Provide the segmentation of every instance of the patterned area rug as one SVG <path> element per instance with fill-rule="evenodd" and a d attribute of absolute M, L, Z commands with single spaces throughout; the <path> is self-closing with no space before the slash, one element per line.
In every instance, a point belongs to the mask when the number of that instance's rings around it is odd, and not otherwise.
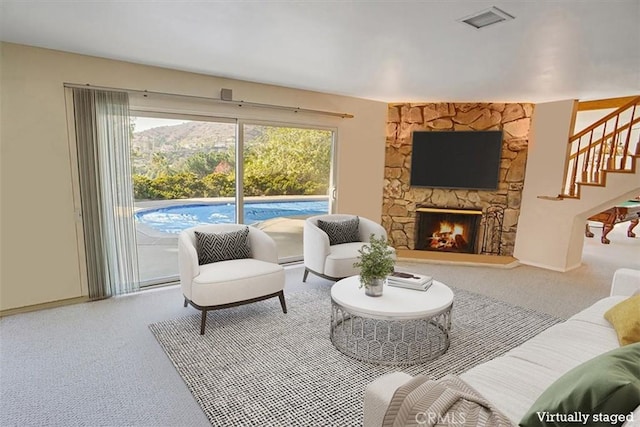
<path fill-rule="evenodd" d="M 400 370 L 413 375 L 424 374 L 437 379 L 449 373 L 459 374 L 480 363 L 495 358 L 561 320 L 545 314 L 514 306 L 468 291 L 453 289 L 455 294 L 450 348 L 445 354 L 432 362 L 405 367 L 381 366 L 357 361 L 344 355 L 334 348 L 329 339 L 330 309 L 330 286 L 319 290 L 311 289 L 287 295 L 288 314 L 283 314 L 277 299 L 209 313 L 205 336 L 199 336 L 199 314 L 149 325 L 151 330 L 169 357 L 213 425 L 222 426 L 362 426 L 362 403 L 366 385 L 385 373 Z"/>

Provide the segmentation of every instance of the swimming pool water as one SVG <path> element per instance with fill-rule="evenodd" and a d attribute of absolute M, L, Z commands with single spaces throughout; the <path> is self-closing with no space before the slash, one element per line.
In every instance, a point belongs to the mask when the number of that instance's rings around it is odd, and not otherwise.
<path fill-rule="evenodd" d="M 135 213 L 135 220 L 140 223 L 162 232 L 176 234 L 187 228 L 202 224 L 235 223 L 235 204 L 188 204 L 143 210 Z M 307 216 L 328 213 L 328 200 L 315 200 L 309 201 L 262 202 L 244 203 L 244 223 L 249 224 L 254 224 L 261 221 L 278 217 Z"/>

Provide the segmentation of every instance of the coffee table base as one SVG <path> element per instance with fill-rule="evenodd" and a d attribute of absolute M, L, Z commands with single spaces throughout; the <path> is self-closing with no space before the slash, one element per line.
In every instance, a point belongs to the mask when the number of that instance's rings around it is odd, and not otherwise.
<path fill-rule="evenodd" d="M 384 318 L 367 317 L 350 312 L 332 300 L 331 326 L 330 335 L 331 341 L 336 348 L 346 355 L 362 361 L 387 365 L 406 365 L 422 363 L 435 359 L 446 352 L 450 344 L 449 332 L 451 328 L 451 306 L 437 315 L 416 319 L 403 320 Z"/>

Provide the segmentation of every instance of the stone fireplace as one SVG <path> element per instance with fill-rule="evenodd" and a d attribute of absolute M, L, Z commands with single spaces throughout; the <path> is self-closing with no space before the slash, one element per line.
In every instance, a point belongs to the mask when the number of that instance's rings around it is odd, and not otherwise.
<path fill-rule="evenodd" d="M 416 213 L 416 229 L 414 247 L 418 250 L 425 250 L 443 252 L 478 253 L 481 246 L 478 241 L 479 232 L 482 215 L 482 211 L 476 210 L 445 209 L 435 208 L 417 208 Z"/>
<path fill-rule="evenodd" d="M 520 210 L 531 118 L 534 105 L 522 103 L 405 103 L 401 104 L 389 104 L 388 109 L 382 223 L 388 233 L 391 245 L 398 249 L 415 250 L 425 243 L 416 238 L 416 232 L 419 227 L 418 210 L 423 207 L 449 209 L 474 210 L 486 212 L 497 208 L 501 213 L 500 229 L 485 237 L 482 224 L 475 234 L 474 253 L 512 255 Z M 499 130 L 503 130 L 503 138 L 498 189 L 494 191 L 414 187 L 410 187 L 410 174 L 413 131 L 440 131 Z"/>

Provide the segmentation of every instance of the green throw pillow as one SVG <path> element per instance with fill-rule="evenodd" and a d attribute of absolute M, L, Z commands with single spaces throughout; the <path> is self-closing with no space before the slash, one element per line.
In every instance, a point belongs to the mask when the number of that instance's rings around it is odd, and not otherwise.
<path fill-rule="evenodd" d="M 565 426 L 587 425 L 592 427 L 622 425 L 640 403 L 640 343 L 623 346 L 598 356 L 574 368 L 561 377 L 543 392 L 519 423 L 520 427 Z"/>

